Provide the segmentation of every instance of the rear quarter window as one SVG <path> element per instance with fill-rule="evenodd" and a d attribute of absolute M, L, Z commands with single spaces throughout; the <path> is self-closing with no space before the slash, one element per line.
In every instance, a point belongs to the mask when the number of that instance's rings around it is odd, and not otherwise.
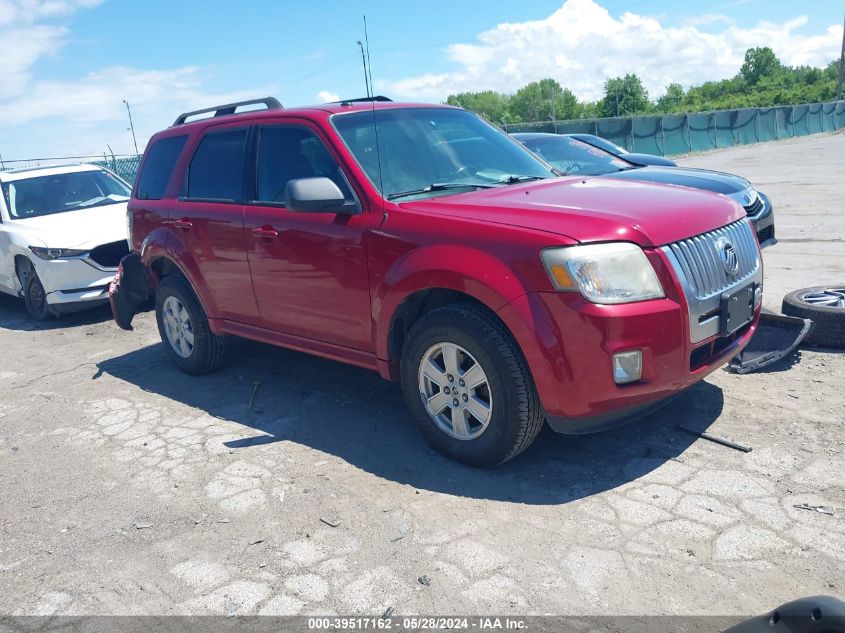
<path fill-rule="evenodd" d="M 163 138 L 155 141 L 147 151 L 147 155 L 138 179 L 136 198 L 143 200 L 159 200 L 163 197 L 174 167 L 187 139 L 186 135 Z"/>

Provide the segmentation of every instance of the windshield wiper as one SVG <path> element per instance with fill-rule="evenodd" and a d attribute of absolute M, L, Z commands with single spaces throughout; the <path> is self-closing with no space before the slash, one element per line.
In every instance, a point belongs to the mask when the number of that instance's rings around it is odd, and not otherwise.
<path fill-rule="evenodd" d="M 524 175 L 520 176 L 516 175 L 510 175 L 498 181 L 497 180 L 497 184 L 516 184 L 518 183 L 532 181 L 545 179 L 546 177 L 542 176 L 538 176 Z"/>
<path fill-rule="evenodd" d="M 74 209 L 79 209 L 86 208 L 99 205 L 114 204 L 119 202 L 107 196 L 99 196 L 78 203 L 69 208 Z"/>
<path fill-rule="evenodd" d="M 392 200 L 404 197 L 439 191 L 443 191 L 452 189 L 473 188 L 491 188 L 496 186 L 494 184 L 478 183 L 433 183 L 425 187 L 418 189 L 388 194 L 387 199 Z"/>

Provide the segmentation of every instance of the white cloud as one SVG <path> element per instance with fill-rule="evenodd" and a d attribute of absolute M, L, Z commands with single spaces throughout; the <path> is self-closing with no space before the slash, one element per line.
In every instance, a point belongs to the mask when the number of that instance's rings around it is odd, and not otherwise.
<path fill-rule="evenodd" d="M 17 23 L 32 23 L 40 20 L 65 16 L 69 15 L 80 9 L 92 8 L 102 3 L 103 0 L 0 0 L 0 26 Z"/>
<path fill-rule="evenodd" d="M 695 23 L 674 27 L 664 26 L 656 19 L 628 12 L 616 19 L 593 0 L 568 0 L 546 19 L 516 23 L 504 23 L 478 35 L 475 42 L 451 44 L 444 49 L 445 55 L 458 67 L 454 72 L 421 75 L 390 82 L 377 82 L 378 87 L 403 98 L 443 100 L 450 93 L 491 89 L 511 93 L 528 82 L 551 76 L 583 99 L 600 99 L 605 78 L 631 73 L 639 74 L 652 97 L 659 96 L 670 82 L 678 82 L 686 86 L 732 76 L 738 71 L 747 48 L 755 46 L 771 46 L 785 64 L 825 65 L 837 56 L 843 27 L 834 25 L 811 36 L 795 32 L 808 23 L 805 15 L 780 24 L 762 21 L 752 28 L 741 28 L 732 22 L 726 23 L 721 31 L 713 32 L 714 25 L 723 21 L 720 16 L 709 15 L 701 24 L 709 25 L 708 31 L 700 30 Z"/>
<path fill-rule="evenodd" d="M 67 17 L 79 10 L 99 5 L 102 0 L 0 0 L 0 57 L 3 61 L 3 80 L 0 84 L 0 149 L 5 160 L 49 156 L 102 154 L 109 144 L 116 153 L 128 153 L 134 151 L 124 99 L 130 102 L 139 149 L 143 149 L 150 135 L 171 123 L 179 112 L 251 98 L 258 94 L 273 94 L 275 86 L 254 87 L 246 91 L 216 94 L 204 88 L 208 81 L 204 69 L 191 66 L 163 70 L 122 67 L 103 68 L 79 77 L 58 80 L 33 78 L 31 69 L 40 58 L 54 54 L 64 46 L 68 29 L 51 21 L 55 18 Z"/>
<path fill-rule="evenodd" d="M 246 91 L 214 94 L 204 89 L 204 71 L 191 66 L 167 70 L 150 70 L 121 67 L 111 67 L 74 80 L 33 81 L 25 95 L 0 102 L 0 124 L 13 128 L 38 122 L 37 128 L 48 144 L 51 155 L 83 155 L 102 152 L 109 143 L 117 154 L 133 151 L 131 135 L 126 131 L 128 120 L 124 98 L 130 103 L 139 146 L 141 151 L 150 135 L 171 123 L 180 112 L 253 98 L 257 94 L 274 93 L 273 86 L 251 88 Z M 57 130 L 51 139 L 49 130 Z"/>
<path fill-rule="evenodd" d="M 323 90 L 317 94 L 317 98 L 320 103 L 324 103 L 335 102 L 340 101 L 340 96 L 332 92 Z"/>

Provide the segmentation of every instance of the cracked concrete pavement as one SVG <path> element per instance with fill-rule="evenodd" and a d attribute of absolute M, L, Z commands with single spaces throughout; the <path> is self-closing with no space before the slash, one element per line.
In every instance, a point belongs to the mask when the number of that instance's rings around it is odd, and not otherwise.
<path fill-rule="evenodd" d="M 248 342 L 239 343 L 227 368 L 199 379 L 179 373 L 162 355 L 152 313 L 139 314 L 133 334 L 117 330 L 105 309 L 33 325 L 16 299 L 0 297 L 0 593 L 0 614 L 381 614 L 390 606 L 399 614 L 756 614 L 801 595 L 845 593 L 845 353 L 810 348 L 763 373 L 738 376 L 720 370 L 655 415 L 624 428 L 591 436 L 565 438 L 545 430 L 532 449 L 500 469 L 482 472 L 451 463 L 427 448 L 409 421 L 398 387 L 367 371 Z M 716 152 L 687 159 L 683 163 L 743 174 L 769 194 L 777 208 L 779 245 L 766 251 L 766 305 L 777 310 L 786 290 L 845 280 L 845 135 L 839 134 Z M 678 422 L 753 446 L 747 455 L 675 430 Z M 833 515 L 794 508 L 800 504 L 831 506 Z"/>

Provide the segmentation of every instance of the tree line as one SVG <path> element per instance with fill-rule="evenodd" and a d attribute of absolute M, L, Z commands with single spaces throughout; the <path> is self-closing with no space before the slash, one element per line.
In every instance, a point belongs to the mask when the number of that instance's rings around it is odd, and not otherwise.
<path fill-rule="evenodd" d="M 456 93 L 447 97 L 446 103 L 471 110 L 498 124 L 636 115 L 662 114 L 833 101 L 836 95 L 839 62 L 835 60 L 823 68 L 807 66 L 792 67 L 783 64 L 770 47 L 756 47 L 747 49 L 741 69 L 734 77 L 718 81 L 711 81 L 686 89 L 678 83 L 670 83 L 662 96 L 652 101 L 637 74 L 606 79 L 604 86 L 603 97 L 597 101 L 580 101 L 572 91 L 550 78 L 529 83 L 512 94 L 490 91 Z"/>

